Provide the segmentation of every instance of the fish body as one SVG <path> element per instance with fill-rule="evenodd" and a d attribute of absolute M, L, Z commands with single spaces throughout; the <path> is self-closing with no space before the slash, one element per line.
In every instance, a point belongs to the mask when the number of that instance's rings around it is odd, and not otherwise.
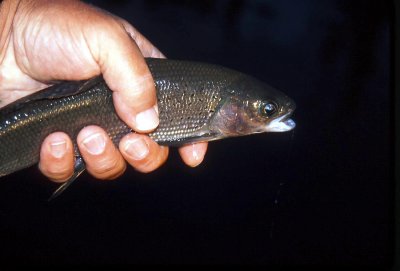
<path fill-rule="evenodd" d="M 220 66 L 195 62 L 159 59 L 146 59 L 154 80 L 157 93 L 160 122 L 158 128 L 148 135 L 161 145 L 176 146 L 202 141 L 209 141 L 229 137 L 272 131 L 289 131 L 296 125 L 289 117 L 295 108 L 294 102 L 284 94 L 250 76 Z M 38 163 L 40 147 L 45 137 L 54 131 L 63 131 L 75 140 L 79 131 L 84 127 L 90 125 L 97 125 L 105 129 L 116 146 L 124 135 L 133 131 L 117 116 L 113 105 L 112 93 L 101 76 L 84 81 L 73 81 L 59 83 L 9 104 L 0 110 L 0 177 Z"/>

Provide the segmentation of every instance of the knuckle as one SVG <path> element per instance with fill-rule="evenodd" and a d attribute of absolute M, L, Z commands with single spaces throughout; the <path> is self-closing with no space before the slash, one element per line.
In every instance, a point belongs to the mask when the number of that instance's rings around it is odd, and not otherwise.
<path fill-rule="evenodd" d="M 166 157 L 162 155 L 158 155 L 158 156 L 151 158 L 149 157 L 144 159 L 137 163 L 133 163 L 132 166 L 138 171 L 142 173 L 149 173 L 155 170 L 161 166 L 166 160 Z"/>
<path fill-rule="evenodd" d="M 120 162 L 118 158 L 113 158 L 111 159 L 107 157 L 98 161 L 93 165 L 91 165 L 88 169 L 94 176 L 100 179 L 112 179 L 117 177 L 123 173 L 124 169 L 123 163 Z"/>
<path fill-rule="evenodd" d="M 73 172 L 73 170 L 68 168 L 62 167 L 56 167 L 50 166 L 44 170 L 46 176 L 54 180 L 60 180 L 58 181 L 66 180 L 72 176 Z"/>
<path fill-rule="evenodd" d="M 113 180 L 119 177 L 125 172 L 126 168 L 125 163 L 123 167 L 118 170 L 116 170 L 112 173 L 114 174 L 110 174 L 104 179 L 109 180 Z"/>
<path fill-rule="evenodd" d="M 128 101 L 133 103 L 137 103 L 141 99 L 145 98 L 151 94 L 151 92 L 150 91 L 154 89 L 154 82 L 151 74 L 149 72 L 145 74 L 136 78 L 135 79 L 132 83 L 130 91 L 124 93 L 124 98 L 129 99 Z"/>

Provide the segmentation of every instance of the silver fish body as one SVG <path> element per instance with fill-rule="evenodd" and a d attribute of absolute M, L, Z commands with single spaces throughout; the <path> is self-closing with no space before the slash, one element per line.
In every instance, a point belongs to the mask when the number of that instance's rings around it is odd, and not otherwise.
<path fill-rule="evenodd" d="M 289 118 L 295 107 L 294 102 L 284 94 L 251 77 L 235 71 L 215 65 L 184 61 L 156 59 L 146 59 L 154 80 L 157 92 L 160 121 L 158 128 L 149 135 L 161 145 L 178 146 L 195 142 L 220 139 L 225 137 L 238 136 L 271 131 L 287 131 L 295 127 L 294 122 Z M 86 81 L 66 82 L 55 85 L 19 100 L 0 109 L 0 177 L 38 163 L 40 147 L 45 137 L 56 130 L 65 132 L 75 139 L 79 131 L 87 125 L 98 125 L 105 129 L 116 146 L 124 135 L 133 131 L 118 118 L 113 105 L 112 93 L 101 76 Z"/>

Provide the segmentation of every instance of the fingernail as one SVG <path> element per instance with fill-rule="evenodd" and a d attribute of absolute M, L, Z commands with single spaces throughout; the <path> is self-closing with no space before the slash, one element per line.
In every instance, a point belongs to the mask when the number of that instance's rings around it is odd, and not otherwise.
<path fill-rule="evenodd" d="M 158 114 L 158 110 L 157 106 L 155 106 L 145 111 L 138 113 L 135 118 L 136 128 L 141 131 L 148 131 L 153 130 L 157 127 L 159 123 Z"/>
<path fill-rule="evenodd" d="M 202 163 L 202 162 L 204 158 L 204 153 L 202 153 L 196 144 L 193 144 L 191 149 L 192 153 L 191 166 L 194 167 L 195 167 Z"/>
<path fill-rule="evenodd" d="M 95 133 L 84 139 L 82 142 L 84 146 L 89 153 L 93 155 L 98 155 L 102 153 L 105 149 L 105 140 L 102 134 L 98 133 Z"/>
<path fill-rule="evenodd" d="M 50 144 L 50 150 L 52 155 L 56 158 L 61 158 L 65 155 L 66 151 L 66 141 L 64 140 L 60 141 L 58 141 L 52 142 Z"/>
<path fill-rule="evenodd" d="M 149 152 L 149 150 L 148 146 L 144 140 L 140 138 L 136 139 L 127 140 L 125 148 L 125 152 L 133 159 L 136 160 L 141 160 L 147 156 Z"/>
<path fill-rule="evenodd" d="M 197 161 L 201 160 L 201 158 L 197 149 L 194 144 L 193 146 L 192 144 L 192 156 L 195 161 Z"/>

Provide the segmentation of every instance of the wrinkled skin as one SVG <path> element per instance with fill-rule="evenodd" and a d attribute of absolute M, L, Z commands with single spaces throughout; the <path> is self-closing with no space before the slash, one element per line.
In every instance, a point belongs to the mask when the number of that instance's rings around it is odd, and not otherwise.
<path fill-rule="evenodd" d="M 115 108 L 121 119 L 137 132 L 146 133 L 156 128 L 158 124 L 158 114 L 154 83 L 143 57 L 153 57 L 164 58 L 163 54 L 132 26 L 120 18 L 94 7 L 78 1 L 62 0 L 11 1 L 5 0 L 0 6 L 0 107 L 43 88 L 58 80 L 78 80 L 87 79 L 101 73 L 112 90 Z M 99 179 L 114 179 L 124 172 L 127 162 L 137 170 L 144 173 L 155 170 L 164 163 L 168 155 L 168 148 L 157 144 L 144 134 L 128 134 L 121 141 L 118 149 L 113 145 L 109 137 L 101 127 L 91 126 L 83 128 L 77 138 L 78 146 L 89 173 Z M 45 139 L 41 147 L 39 168 L 49 179 L 59 182 L 65 181 L 72 175 L 74 161 L 72 140 L 64 133 L 58 132 L 50 135 Z M 193 167 L 201 163 L 207 148 L 207 143 L 198 143 L 193 145 L 181 147 L 179 153 L 186 164 Z"/>

